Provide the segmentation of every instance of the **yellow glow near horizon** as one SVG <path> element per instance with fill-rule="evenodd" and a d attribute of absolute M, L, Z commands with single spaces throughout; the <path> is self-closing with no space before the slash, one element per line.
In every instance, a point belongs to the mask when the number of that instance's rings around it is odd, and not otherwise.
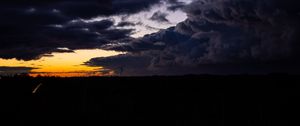
<path fill-rule="evenodd" d="M 95 76 L 99 76 L 102 74 L 98 71 L 103 67 L 94 67 L 83 65 L 83 63 L 88 61 L 92 58 L 99 57 L 107 57 L 122 54 L 121 52 L 112 51 L 108 51 L 97 49 L 93 49 L 89 50 L 75 50 L 74 53 L 51 53 L 51 57 L 47 56 L 43 56 L 43 57 L 37 60 L 25 61 L 13 59 L 0 59 L 0 66 L 13 67 L 30 67 L 37 68 L 30 71 L 30 72 L 33 76 L 40 75 L 54 75 L 67 77 L 72 76 L 83 76 L 88 75 Z"/>

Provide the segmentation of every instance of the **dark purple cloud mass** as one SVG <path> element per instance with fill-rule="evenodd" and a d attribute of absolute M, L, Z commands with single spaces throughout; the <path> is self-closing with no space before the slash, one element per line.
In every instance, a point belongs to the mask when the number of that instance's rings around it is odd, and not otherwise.
<path fill-rule="evenodd" d="M 173 11 L 184 8 L 186 4 L 186 3 L 178 1 L 179 0 L 167 0 L 169 4 L 168 6 L 168 10 L 172 10 Z"/>
<path fill-rule="evenodd" d="M 98 16 L 108 16 L 122 14 L 128 14 L 128 15 L 149 9 L 153 5 L 160 3 L 160 0 L 83 0 L 49 0 L 45 1 L 35 0 L 5 0 L 0 2 L 0 15 L 1 19 L 0 22 L 0 58 L 14 58 L 26 60 L 37 59 L 43 54 L 55 51 L 57 47 L 66 47 L 72 49 L 79 49 L 96 48 L 113 40 L 116 40 L 120 38 L 128 38 L 132 31 L 133 30 L 125 30 L 112 27 L 114 22 L 111 20 L 106 20 L 90 23 L 80 22 L 80 19 L 89 19 Z M 79 22 L 71 22 L 77 19 Z"/>
<path fill-rule="evenodd" d="M 156 74 L 159 73 L 168 74 L 223 73 L 258 73 L 279 72 L 300 73 L 294 68 L 299 68 L 299 32 L 300 12 L 299 3 L 296 3 L 292 0 L 287 0 L 283 1 L 279 0 L 198 0 L 184 8 L 189 18 L 174 27 L 130 41 L 125 41 L 127 44 L 119 46 L 116 44 L 103 47 L 107 49 L 122 51 L 128 51 L 128 54 L 115 57 L 110 62 L 116 61 L 123 64 L 131 64 L 140 60 L 133 60 L 142 57 L 147 58 L 149 62 L 143 63 L 142 67 L 134 67 L 139 74 L 141 69 L 146 71 L 144 73 Z M 111 66 L 102 63 L 107 61 L 105 58 L 95 58 L 86 64 L 96 65 Z M 132 71 L 130 74 L 135 75 Z"/>

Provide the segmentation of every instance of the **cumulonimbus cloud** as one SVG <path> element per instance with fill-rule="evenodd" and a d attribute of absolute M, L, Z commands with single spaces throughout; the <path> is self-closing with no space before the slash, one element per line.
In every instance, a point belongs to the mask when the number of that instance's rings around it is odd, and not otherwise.
<path fill-rule="evenodd" d="M 192 68 L 190 72 L 193 73 L 201 72 L 201 66 L 209 66 L 213 65 L 222 66 L 226 66 L 225 64 L 244 66 L 248 68 L 252 66 L 272 66 L 269 70 L 274 68 L 274 72 L 279 67 L 294 66 L 298 66 L 299 61 L 297 57 L 299 57 L 299 30 L 300 14 L 299 4 L 291 0 L 287 0 L 283 1 L 279 0 L 198 0 L 184 8 L 189 18 L 180 23 L 175 27 L 163 30 L 157 33 L 147 35 L 141 38 L 130 41 L 123 42 L 124 44 L 120 45 L 116 44 L 109 46 L 103 46 L 107 49 L 123 51 L 127 51 L 129 58 L 133 55 L 145 57 L 152 57 L 147 66 L 147 70 L 158 70 L 170 67 L 174 69 L 179 68 Z M 101 62 L 105 59 L 91 60 L 94 61 Z M 284 71 L 283 69 L 277 70 Z"/>

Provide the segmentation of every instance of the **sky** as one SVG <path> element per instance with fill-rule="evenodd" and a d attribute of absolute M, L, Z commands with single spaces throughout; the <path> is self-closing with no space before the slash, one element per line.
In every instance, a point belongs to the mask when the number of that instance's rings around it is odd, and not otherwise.
<path fill-rule="evenodd" d="M 203 74 L 261 74 L 278 73 L 299 74 L 299 59 L 300 49 L 299 40 L 300 4 L 292 0 L 167 0 L 60 0 L 44 1 L 32 0 L 28 1 L 22 0 L 9 1 L 5 0 L 0 2 L 0 27 L 0 75 L 7 75 L 23 73 L 27 73 L 31 76 L 59 76 L 63 77 L 82 76 L 111 76 L 116 75 L 133 76 L 170 75 Z"/>

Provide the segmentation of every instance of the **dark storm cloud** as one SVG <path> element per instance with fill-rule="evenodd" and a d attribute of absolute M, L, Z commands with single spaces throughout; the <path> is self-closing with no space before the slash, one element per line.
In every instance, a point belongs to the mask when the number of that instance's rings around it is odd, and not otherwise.
<path fill-rule="evenodd" d="M 4 67 L 0 66 L 0 75 L 13 75 L 23 73 L 27 73 L 33 69 L 34 69 L 36 68 L 26 67 Z"/>
<path fill-rule="evenodd" d="M 62 10 L 65 14 L 70 16 L 84 18 L 89 18 L 101 15 L 106 15 L 106 16 L 110 15 L 121 14 L 130 14 L 139 12 L 147 9 L 153 5 L 158 3 L 161 1 L 159 0 L 88 0 L 82 1 L 76 0 L 70 0 L 68 1 L 67 1 L 55 3 L 55 7 L 56 6 Z"/>
<path fill-rule="evenodd" d="M 127 14 L 136 13 L 147 9 L 153 5 L 158 3 L 161 1 L 159 0 L 83 0 L 45 0 L 42 1 L 38 0 L 29 0 L 31 1 L 23 0 L 14 0 L 12 1 L 6 0 L 0 2 L 2 6 L 3 7 L 9 9 L 7 10 L 16 9 L 24 9 L 29 7 L 33 7 L 39 9 L 56 9 L 60 11 L 65 15 L 73 17 L 84 18 L 90 18 L 95 16 L 104 15 L 125 14 Z"/>
<path fill-rule="evenodd" d="M 84 64 L 91 66 L 105 66 L 106 69 L 110 71 L 114 70 L 115 72 L 119 73 L 121 68 L 125 72 L 121 74 L 126 75 L 144 75 L 151 71 L 148 71 L 147 68 L 149 61 L 150 63 L 151 57 L 143 56 L 131 55 L 125 54 L 127 55 L 121 54 L 123 55 L 119 55 L 106 58 L 96 58 L 92 59 Z"/>
<path fill-rule="evenodd" d="M 189 18 L 175 26 L 177 27 L 171 28 L 133 40 L 127 44 L 106 46 L 104 48 L 116 50 L 129 51 L 129 55 L 133 55 L 141 57 L 151 57 L 151 61 L 147 64 L 147 70 L 158 71 L 168 68 L 175 69 L 183 74 L 188 73 L 202 73 L 213 71 L 217 73 L 232 73 L 233 71 L 256 72 L 264 73 L 273 72 L 299 72 L 294 68 L 299 68 L 299 59 L 300 54 L 299 37 L 299 24 L 300 20 L 299 11 L 299 3 L 289 0 L 282 1 L 280 0 L 199 0 L 184 8 Z M 102 58 L 96 62 L 101 62 Z M 188 69 L 191 71 L 183 71 Z M 124 59 L 120 57 L 120 60 Z"/>
<path fill-rule="evenodd" d="M 67 47 L 71 49 L 78 49 L 97 48 L 102 45 L 114 40 L 126 38 L 131 34 L 132 30 L 128 29 L 121 29 L 111 28 L 113 25 L 113 21 L 107 20 L 103 20 L 95 22 L 91 23 L 87 23 L 80 21 L 76 22 L 72 22 L 66 23 L 60 26 L 53 25 L 41 26 L 33 26 L 35 25 L 27 26 L 12 26 L 8 28 L 8 31 L 3 31 L 1 38 L 0 57 L 5 58 L 14 58 L 26 60 L 35 59 L 40 58 L 41 54 L 53 52 L 57 51 L 56 48 L 61 47 Z"/>
<path fill-rule="evenodd" d="M 66 24 L 61 27 L 56 28 L 52 31 L 48 33 L 48 35 L 59 40 L 62 45 L 61 47 L 65 46 L 71 49 L 89 48 L 93 48 L 101 46 L 101 45 L 109 42 L 110 41 L 126 38 L 131 34 L 132 30 L 130 29 L 119 29 L 113 28 L 114 21 L 110 20 L 100 20 L 102 21 L 91 22 L 93 23 L 88 23 L 81 21 L 74 22 L 70 22 Z"/>
<path fill-rule="evenodd" d="M 160 11 L 158 11 L 154 13 L 150 19 L 154 21 L 165 23 L 165 22 L 168 23 L 169 23 L 169 21 L 166 17 L 169 15 L 166 13 L 164 13 Z"/>
<path fill-rule="evenodd" d="M 0 71 L 18 71 L 22 70 L 27 71 L 34 69 L 35 68 L 23 67 L 4 67 L 0 66 Z"/>
<path fill-rule="evenodd" d="M 124 21 L 121 22 L 117 24 L 119 25 L 116 26 L 120 27 L 131 26 L 135 26 L 136 24 L 132 22 Z"/>
<path fill-rule="evenodd" d="M 112 2 L 113 6 L 112 6 L 115 11 L 119 13 L 133 13 L 140 12 L 142 10 L 149 9 L 150 6 L 155 4 L 160 3 L 161 0 L 113 0 Z"/>
<path fill-rule="evenodd" d="M 132 31 L 131 29 L 118 29 L 113 26 L 114 22 L 110 20 L 106 20 L 90 23 L 80 22 L 80 19 L 89 19 L 96 16 L 106 16 L 122 14 L 126 14 L 128 15 L 142 11 L 147 9 L 153 5 L 159 3 L 159 0 L 87 0 L 83 1 L 79 0 L 46 0 L 48 1 L 32 0 L 29 1 L 25 0 L 5 0 L 0 2 L 0 18 L 1 16 L 0 25 L 0 58 L 14 58 L 26 60 L 37 59 L 43 54 L 57 51 L 56 48 L 61 47 L 66 47 L 72 49 L 96 48 L 113 40 L 128 38 Z M 71 22 L 75 20 L 78 22 Z"/>
<path fill-rule="evenodd" d="M 182 2 L 177 1 L 179 0 L 167 0 L 167 1 L 169 4 L 167 8 L 168 10 L 175 11 L 179 9 L 181 9 L 185 7 L 186 5 L 186 3 Z"/>
<path fill-rule="evenodd" d="M 209 44 L 203 47 L 206 51 L 203 56 L 196 56 L 200 58 L 197 62 L 202 63 L 245 62 L 259 62 L 288 59 L 295 59 L 299 53 L 297 48 L 299 48 L 299 38 L 297 34 L 299 33 L 299 17 L 296 13 L 300 12 L 297 3 L 294 3 L 290 0 L 285 1 L 273 0 L 246 0 L 242 1 L 232 0 L 228 0 L 224 1 L 220 0 L 211 0 L 213 1 L 199 2 L 194 3 L 187 8 L 186 11 L 189 17 L 187 21 L 181 23 L 176 27 L 175 31 L 185 35 L 188 35 L 202 44 L 196 44 L 199 46 L 205 43 Z M 208 41 L 201 41 L 202 39 L 206 39 Z"/>

